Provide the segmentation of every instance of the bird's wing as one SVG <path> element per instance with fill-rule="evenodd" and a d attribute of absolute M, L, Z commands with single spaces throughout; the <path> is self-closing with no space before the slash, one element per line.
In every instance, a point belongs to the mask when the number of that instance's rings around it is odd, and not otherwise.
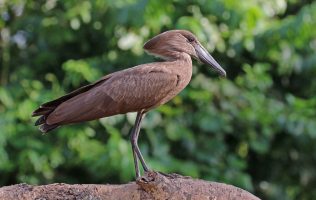
<path fill-rule="evenodd" d="M 86 85 L 75 90 L 61 97 L 51 101 L 47 102 L 43 104 L 37 109 L 34 111 L 33 111 L 32 115 L 33 117 L 36 116 L 46 115 L 50 113 L 58 106 L 62 103 L 78 95 L 87 91 L 100 84 L 107 79 L 110 78 L 110 75 L 102 77 L 100 80 L 99 80 L 93 83 Z"/>
<path fill-rule="evenodd" d="M 163 66 L 154 66 L 146 65 L 115 73 L 109 78 L 85 92 L 79 94 L 62 103 L 48 116 L 47 121 L 48 124 L 65 124 L 91 120 L 112 115 L 138 111 L 159 105 L 160 101 L 170 94 L 177 86 L 179 77 Z"/>

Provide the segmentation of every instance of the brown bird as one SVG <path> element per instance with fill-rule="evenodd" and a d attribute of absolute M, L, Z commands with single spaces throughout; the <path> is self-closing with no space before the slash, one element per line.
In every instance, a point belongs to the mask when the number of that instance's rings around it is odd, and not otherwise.
<path fill-rule="evenodd" d="M 135 124 L 131 132 L 130 140 L 131 140 L 135 169 L 137 179 L 140 175 L 138 164 L 138 158 L 145 172 L 149 170 L 137 144 L 141 123 L 144 116 L 148 111 L 161 105 L 169 101 L 187 86 L 192 76 L 192 57 L 209 65 L 218 72 L 222 76 L 226 76 L 226 72 L 214 59 L 191 32 L 184 30 L 172 30 L 159 34 L 145 43 L 144 48 L 148 53 L 161 58 L 166 61 L 139 65 L 125 70 L 115 72 L 105 76 L 96 82 L 82 87 L 72 92 L 52 101 L 43 104 L 33 112 L 32 116 L 41 116 L 35 123 L 41 131 L 45 133 L 63 125 L 93 120 L 105 117 L 132 112 L 137 112 Z"/>

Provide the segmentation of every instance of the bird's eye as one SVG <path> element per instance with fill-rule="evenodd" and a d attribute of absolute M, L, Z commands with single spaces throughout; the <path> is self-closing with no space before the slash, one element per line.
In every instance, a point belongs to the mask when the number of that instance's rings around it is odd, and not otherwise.
<path fill-rule="evenodd" d="M 194 38 L 190 37 L 187 38 L 188 42 L 192 43 L 190 42 L 194 42 Z"/>

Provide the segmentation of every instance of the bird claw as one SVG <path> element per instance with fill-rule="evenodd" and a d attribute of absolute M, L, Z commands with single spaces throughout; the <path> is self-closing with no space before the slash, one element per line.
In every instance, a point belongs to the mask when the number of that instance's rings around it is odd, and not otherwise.
<path fill-rule="evenodd" d="M 157 173 L 158 172 L 152 171 L 146 171 L 144 175 L 137 178 L 136 181 L 136 182 L 141 183 L 139 182 L 148 183 L 154 181 L 156 177 Z"/>
<path fill-rule="evenodd" d="M 174 173 L 170 173 L 170 174 L 158 171 L 146 171 L 144 175 L 136 178 L 136 182 L 140 182 L 147 183 L 155 181 L 156 177 L 157 179 L 157 174 L 158 176 L 160 175 L 169 179 L 173 179 L 180 178 L 187 179 L 192 177 L 187 176 L 183 176 L 179 174 Z"/>
<path fill-rule="evenodd" d="M 184 176 L 176 173 L 172 173 L 168 174 L 163 172 L 156 172 L 159 173 L 161 175 L 162 175 L 170 179 L 182 178 L 187 179 L 191 178 L 192 177 L 186 176 Z"/>

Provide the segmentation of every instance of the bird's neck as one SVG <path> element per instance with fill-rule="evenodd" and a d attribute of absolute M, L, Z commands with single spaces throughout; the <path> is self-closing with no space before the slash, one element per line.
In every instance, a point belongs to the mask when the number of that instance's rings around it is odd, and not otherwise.
<path fill-rule="evenodd" d="M 185 62 L 187 64 L 192 66 L 192 62 L 191 57 L 189 54 L 182 52 L 177 52 L 173 51 L 173 52 L 167 55 L 168 56 L 160 55 L 158 56 L 162 58 L 167 62 Z"/>
<path fill-rule="evenodd" d="M 191 66 L 192 66 L 192 60 L 190 55 L 186 53 L 182 52 L 180 53 L 179 54 L 179 55 L 177 59 L 177 60 L 181 60 L 181 61 L 185 62 Z"/>
<path fill-rule="evenodd" d="M 155 56 L 161 58 L 167 62 L 174 61 L 183 61 L 192 62 L 190 55 L 186 53 L 182 52 L 180 52 L 172 50 L 159 49 L 155 49 L 155 51 L 147 51 L 147 53 Z"/>
<path fill-rule="evenodd" d="M 180 52 L 182 53 L 178 53 L 178 55 L 176 59 L 174 61 L 176 64 L 174 66 L 180 69 L 177 70 L 181 70 L 184 73 L 188 74 L 189 76 L 189 73 L 191 78 L 192 70 L 192 63 L 191 56 L 186 53 Z"/>

